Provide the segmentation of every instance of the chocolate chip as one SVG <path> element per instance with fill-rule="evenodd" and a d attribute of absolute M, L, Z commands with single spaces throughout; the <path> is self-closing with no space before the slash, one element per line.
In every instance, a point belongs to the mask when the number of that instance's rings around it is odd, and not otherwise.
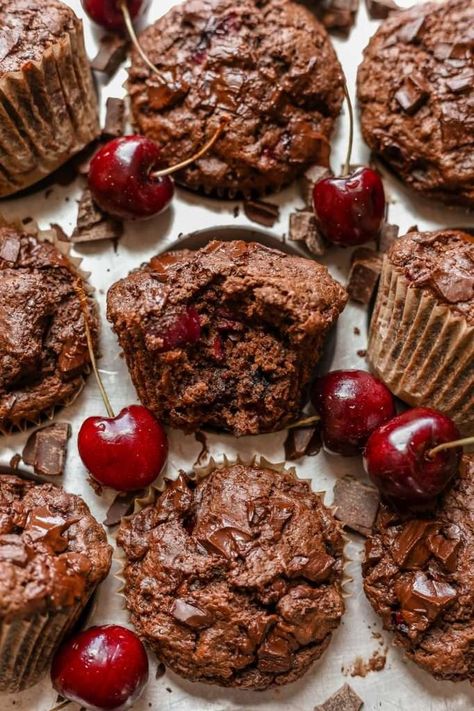
<path fill-rule="evenodd" d="M 106 100 L 106 115 L 105 124 L 101 135 L 106 139 L 116 138 L 123 135 L 125 131 L 125 122 L 126 118 L 125 113 L 125 103 L 123 99 L 110 97 Z"/>
<path fill-rule="evenodd" d="M 123 223 L 110 217 L 105 213 L 100 210 L 93 200 L 92 195 L 89 189 L 85 189 L 80 200 L 78 211 L 77 224 L 71 237 L 71 241 L 75 243 L 88 242 L 119 238 L 123 232 Z"/>
<path fill-rule="evenodd" d="M 290 214 L 289 225 L 289 239 L 292 241 L 300 241 L 304 242 L 309 251 L 316 256 L 321 256 L 325 254 L 325 244 L 319 232 L 314 214 L 308 211 L 301 211 Z"/>
<path fill-rule="evenodd" d="M 115 73 L 122 62 L 126 59 L 129 43 L 127 39 L 117 34 L 103 36 L 100 40 L 99 52 L 91 63 L 91 68 L 95 70 L 103 73 L 110 77 Z"/>
<path fill-rule="evenodd" d="M 108 527 L 112 527 L 119 524 L 124 516 L 128 516 L 133 512 L 135 500 L 144 494 L 146 490 L 138 490 L 138 491 L 118 493 L 108 510 L 103 524 Z"/>
<path fill-rule="evenodd" d="M 296 460 L 304 456 L 314 456 L 320 451 L 321 443 L 318 427 L 311 427 L 293 428 L 288 431 L 286 439 L 284 443 L 285 455 L 285 460 Z"/>
<path fill-rule="evenodd" d="M 71 428 L 69 423 L 55 423 L 37 430 L 30 435 L 22 452 L 22 458 L 25 464 L 31 465 L 37 475 L 50 477 L 62 476 L 64 472 L 64 468 L 67 451 L 67 442 L 71 435 Z"/>
<path fill-rule="evenodd" d="M 249 200 L 244 202 L 244 212 L 248 219 L 252 221 L 267 227 L 272 227 L 279 218 L 280 210 L 279 206 L 268 202 L 257 200 Z"/>
<path fill-rule="evenodd" d="M 379 279 L 382 267 L 382 259 L 380 254 L 372 250 L 364 249 L 355 251 L 353 257 L 353 261 L 348 281 L 347 290 L 351 299 L 360 303 L 366 304 L 370 303 Z"/>
<path fill-rule="evenodd" d="M 401 9 L 393 0 L 365 0 L 365 2 L 370 19 L 386 19 L 392 12 L 397 11 Z"/>
<path fill-rule="evenodd" d="M 446 80 L 446 84 L 450 90 L 454 93 L 461 93 L 471 88 L 474 84 L 474 74 L 462 74 L 451 78 Z"/>
<path fill-rule="evenodd" d="M 314 711 L 359 711 L 363 704 L 362 700 L 348 684 L 345 684 L 324 702 L 314 708 Z"/>
<path fill-rule="evenodd" d="M 334 487 L 334 497 L 335 517 L 342 522 L 344 526 L 365 536 L 370 535 L 377 513 L 379 505 L 379 496 L 377 490 L 366 485 L 351 477 L 347 476 L 337 481 Z"/>
<path fill-rule="evenodd" d="M 395 94 L 395 98 L 403 110 L 407 113 L 411 115 L 417 112 L 430 96 L 429 86 L 424 77 L 417 73 L 414 73 L 405 79 L 401 87 Z"/>

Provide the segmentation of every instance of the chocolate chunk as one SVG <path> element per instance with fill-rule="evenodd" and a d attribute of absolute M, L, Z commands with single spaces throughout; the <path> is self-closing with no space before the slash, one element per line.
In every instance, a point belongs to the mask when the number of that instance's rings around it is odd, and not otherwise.
<path fill-rule="evenodd" d="M 423 15 L 402 26 L 398 33 L 398 39 L 403 42 L 412 43 L 419 38 L 421 30 L 424 24 L 425 20 L 425 16 Z"/>
<path fill-rule="evenodd" d="M 108 527 L 112 527 L 119 524 L 122 518 L 131 514 L 134 509 L 135 500 L 145 494 L 145 490 L 138 490 L 138 491 L 118 493 L 108 510 L 103 524 Z"/>
<path fill-rule="evenodd" d="M 300 211 L 290 214 L 289 225 L 289 238 L 293 241 L 303 241 L 306 245 L 309 251 L 316 256 L 321 256 L 325 254 L 325 245 L 317 227 L 315 216 L 312 212 L 306 211 Z"/>
<path fill-rule="evenodd" d="M 197 629 L 208 626 L 212 623 L 213 617 L 207 612 L 198 607 L 198 606 L 179 598 L 174 601 L 171 611 L 171 614 L 179 621 L 194 629 Z"/>
<path fill-rule="evenodd" d="M 125 103 L 123 99 L 110 97 L 106 101 L 106 116 L 104 128 L 102 132 L 102 136 L 107 139 L 115 138 L 123 135 L 125 131 Z"/>
<path fill-rule="evenodd" d="M 96 241 L 119 238 L 123 232 L 123 223 L 110 217 L 100 210 L 93 200 L 90 189 L 85 189 L 79 203 L 77 224 L 71 237 L 71 241 L 75 243 Z"/>
<path fill-rule="evenodd" d="M 334 497 L 335 517 L 342 522 L 344 526 L 365 536 L 370 535 L 377 513 L 379 505 L 379 496 L 377 491 L 373 488 L 366 485 L 351 477 L 344 477 L 336 482 L 334 489 Z"/>
<path fill-rule="evenodd" d="M 20 248 L 21 244 L 19 239 L 14 235 L 9 235 L 7 232 L 0 240 L 0 259 L 6 261 L 10 263 L 15 264 L 20 252 Z"/>
<path fill-rule="evenodd" d="M 319 430 L 317 427 L 303 427 L 301 428 L 293 428 L 289 430 L 284 445 L 286 460 L 296 460 L 304 456 L 314 456 L 320 451 L 321 445 Z"/>
<path fill-rule="evenodd" d="M 392 12 L 397 11 L 401 9 L 393 0 L 365 0 L 365 2 L 370 19 L 386 19 Z"/>
<path fill-rule="evenodd" d="M 348 684 L 345 684 L 324 702 L 314 708 L 314 711 L 359 711 L 363 705 L 363 701 Z"/>
<path fill-rule="evenodd" d="M 467 73 L 458 75 L 446 80 L 446 84 L 450 90 L 454 93 L 461 93 L 471 88 L 474 84 L 474 73 Z"/>
<path fill-rule="evenodd" d="M 272 227 L 279 218 L 280 210 L 279 206 L 264 201 L 256 200 L 249 200 L 244 202 L 244 212 L 248 219 L 252 221 L 267 227 Z"/>
<path fill-rule="evenodd" d="M 307 207 L 312 211 L 314 185 L 321 180 L 325 179 L 331 175 L 331 171 L 328 167 L 320 165 L 314 165 L 307 169 L 300 181 L 302 196 Z"/>
<path fill-rule="evenodd" d="M 385 223 L 381 230 L 379 237 L 378 244 L 378 248 L 380 252 L 385 253 L 389 250 L 392 245 L 397 238 L 399 233 L 399 226 Z"/>
<path fill-rule="evenodd" d="M 322 3 L 317 15 L 326 29 L 342 34 L 344 36 L 348 36 L 354 24 L 359 5 L 359 0 L 327 0 Z"/>
<path fill-rule="evenodd" d="M 95 70 L 103 73 L 110 77 L 115 73 L 122 62 L 126 59 L 129 44 L 129 40 L 118 34 L 104 35 L 100 40 L 100 45 L 98 53 L 91 63 L 91 68 Z"/>
<path fill-rule="evenodd" d="M 407 113 L 411 115 L 417 112 L 430 96 L 430 88 L 424 77 L 418 73 L 413 73 L 406 78 L 399 90 L 395 93 L 395 98 L 403 110 Z"/>
<path fill-rule="evenodd" d="M 380 275 L 382 267 L 382 258 L 380 254 L 372 250 L 365 249 L 355 250 L 353 257 L 353 261 L 348 281 L 347 290 L 351 299 L 364 304 L 368 304 L 372 297 L 376 288 Z"/>
<path fill-rule="evenodd" d="M 27 464 L 32 466 L 36 474 L 42 476 L 62 476 L 64 472 L 64 468 L 67 451 L 67 444 L 68 440 L 71 435 L 71 428 L 69 423 L 55 423 L 37 430 L 30 435 L 24 448 L 22 454 L 23 461 Z"/>

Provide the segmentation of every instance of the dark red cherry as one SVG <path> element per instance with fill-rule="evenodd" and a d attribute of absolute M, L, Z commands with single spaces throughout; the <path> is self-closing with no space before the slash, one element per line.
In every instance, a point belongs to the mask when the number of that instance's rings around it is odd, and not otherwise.
<path fill-rule="evenodd" d="M 201 329 L 199 315 L 194 307 L 188 306 L 184 311 L 176 315 L 174 319 L 170 321 L 165 330 L 159 334 L 163 341 L 162 350 L 166 351 L 189 344 L 195 343 L 200 339 L 201 333 Z"/>
<path fill-rule="evenodd" d="M 56 691 L 65 698 L 94 711 L 121 711 L 130 707 L 138 698 L 148 680 L 148 659 L 144 646 L 135 633 L 117 624 L 90 628 L 77 634 L 65 642 L 57 652 L 53 660 L 51 671 L 52 682 Z"/>
<path fill-rule="evenodd" d="M 313 206 L 319 229 L 327 240 L 337 245 L 350 246 L 359 245 L 377 238 L 384 219 L 385 211 L 385 195 L 382 181 L 378 173 L 368 167 L 362 167 L 345 176 L 326 178 L 316 183 L 313 190 Z"/>
<path fill-rule="evenodd" d="M 321 433 L 325 448 L 330 451 L 348 456 L 359 453 L 372 432 L 395 415 L 395 408 L 393 396 L 386 386 L 378 379 L 366 371 L 356 370 L 335 370 L 316 380 L 313 390 L 312 399 L 314 406 L 321 418 Z"/>
<path fill-rule="evenodd" d="M 84 10 L 93 21 L 105 28 L 112 31 L 119 31 L 124 29 L 125 25 L 123 15 L 120 9 L 119 0 L 81 0 Z M 144 6 L 144 0 L 127 0 L 127 6 L 132 19 L 136 18 Z"/>
<path fill-rule="evenodd" d="M 92 159 L 89 172 L 89 186 L 95 202 L 106 212 L 117 218 L 134 220 L 147 219 L 160 213 L 168 206 L 174 195 L 174 182 L 170 176 L 155 177 L 153 173 L 160 161 L 160 148 L 155 142 L 143 136 L 133 135 L 114 139 L 103 146 Z"/>
<path fill-rule="evenodd" d="M 423 502 L 437 496 L 446 486 L 458 470 L 462 451 L 461 447 L 442 450 L 431 456 L 430 450 L 443 443 L 454 442 L 459 439 L 459 431 L 452 420 L 438 411 L 426 408 L 413 408 L 397 416 L 373 432 L 366 445 L 364 456 L 364 463 L 367 473 L 383 495 L 395 499 L 411 503 Z"/>
<path fill-rule="evenodd" d="M 133 491 L 150 485 L 159 475 L 166 461 L 168 450 L 167 436 L 163 427 L 147 407 L 133 405 L 123 409 L 116 417 L 90 417 L 83 422 L 78 435 L 78 448 L 81 459 L 93 478 L 103 485 L 122 491 Z"/>

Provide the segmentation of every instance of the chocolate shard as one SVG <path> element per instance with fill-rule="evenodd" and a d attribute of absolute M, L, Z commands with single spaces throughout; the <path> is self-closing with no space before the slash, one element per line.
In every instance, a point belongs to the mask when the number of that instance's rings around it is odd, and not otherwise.
<path fill-rule="evenodd" d="M 474 84 L 474 73 L 466 73 L 457 75 L 446 80 L 446 84 L 451 91 L 456 94 L 461 93 L 470 89 Z"/>
<path fill-rule="evenodd" d="M 105 124 L 101 135 L 106 139 L 116 138 L 123 135 L 125 131 L 125 103 L 123 99 L 110 97 L 106 100 L 106 115 Z"/>
<path fill-rule="evenodd" d="M 289 225 L 289 239 L 292 241 L 300 241 L 304 242 L 311 253 L 316 256 L 321 256 L 325 254 L 325 244 L 322 237 L 319 232 L 314 214 L 308 211 L 300 211 L 290 214 Z"/>
<path fill-rule="evenodd" d="M 64 472 L 64 468 L 67 452 L 67 444 L 71 434 L 71 428 L 69 423 L 61 422 L 52 424 L 37 430 L 30 435 L 24 448 L 22 454 L 22 458 L 25 464 L 32 466 L 36 475 L 51 477 L 62 476 Z"/>
<path fill-rule="evenodd" d="M 317 15 L 324 26 L 329 30 L 335 32 L 344 36 L 348 36 L 351 30 L 354 25 L 359 5 L 359 0 L 325 0 L 325 2 L 320 3 L 320 7 L 317 8 Z"/>
<path fill-rule="evenodd" d="M 369 536 L 376 517 L 379 506 L 379 496 L 377 490 L 360 482 L 352 477 L 347 476 L 337 481 L 334 488 L 334 498 L 333 505 L 335 508 L 335 517 L 342 522 L 343 526 L 359 533 L 364 536 Z"/>
<path fill-rule="evenodd" d="M 425 15 L 417 18 L 407 24 L 402 26 L 398 33 L 398 39 L 403 42 L 412 43 L 416 41 L 419 37 L 425 21 Z"/>
<path fill-rule="evenodd" d="M 360 711 L 363 705 L 363 701 L 348 684 L 345 684 L 324 702 L 314 708 L 314 711 Z"/>
<path fill-rule="evenodd" d="M 124 516 L 130 515 L 134 509 L 135 500 L 144 495 L 145 490 L 136 490 L 138 491 L 118 493 L 108 510 L 103 524 L 108 527 L 112 527 L 119 524 Z"/>
<path fill-rule="evenodd" d="M 123 223 L 110 217 L 100 210 L 93 200 L 91 192 L 87 187 L 83 193 L 79 203 L 77 223 L 71 238 L 73 243 L 91 242 L 109 239 L 118 239 L 123 233 Z"/>
<path fill-rule="evenodd" d="M 126 58 L 129 45 L 129 40 L 117 34 L 103 36 L 100 40 L 99 52 L 91 62 L 91 68 L 97 71 L 106 74 L 109 78 L 115 73 L 120 65 Z"/>
<path fill-rule="evenodd" d="M 399 233 L 399 226 L 397 225 L 385 223 L 381 230 L 379 237 L 378 244 L 378 248 L 381 253 L 386 253 L 398 237 Z"/>
<path fill-rule="evenodd" d="M 279 218 L 280 212 L 279 206 L 265 201 L 255 200 L 249 200 L 244 202 L 244 212 L 248 219 L 252 221 L 267 227 L 272 227 Z"/>
<path fill-rule="evenodd" d="M 382 265 L 382 256 L 377 252 L 364 248 L 355 250 L 347 287 L 347 290 L 351 299 L 363 304 L 369 304 L 375 291 L 381 273 Z"/>
<path fill-rule="evenodd" d="M 404 79 L 400 88 L 395 95 L 396 100 L 404 111 L 411 115 L 417 112 L 430 96 L 430 89 L 429 85 L 425 79 L 421 74 L 415 72 Z"/>
<path fill-rule="evenodd" d="M 315 456 L 320 450 L 321 446 L 321 442 L 318 428 L 314 426 L 310 427 L 294 428 L 289 430 L 284 443 L 285 455 L 285 460 L 296 460 L 304 456 Z"/>
<path fill-rule="evenodd" d="M 397 11 L 401 9 L 394 0 L 365 0 L 367 11 L 371 19 L 386 19 L 392 12 Z"/>

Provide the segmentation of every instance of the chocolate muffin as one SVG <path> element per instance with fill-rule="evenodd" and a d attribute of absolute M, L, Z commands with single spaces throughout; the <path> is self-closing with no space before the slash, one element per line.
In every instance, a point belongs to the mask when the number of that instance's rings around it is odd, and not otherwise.
<path fill-rule="evenodd" d="M 408 186 L 427 196 L 453 204 L 474 207 L 474 112 L 472 108 L 472 89 L 474 80 L 472 60 L 472 29 L 474 25 L 474 8 L 472 0 L 448 0 L 441 3 L 430 3 L 415 6 L 406 11 L 394 13 L 383 23 L 366 48 L 358 74 L 358 95 L 363 136 L 371 149 L 380 155 Z"/>
<path fill-rule="evenodd" d="M 48 670 L 55 649 L 77 620 L 97 586 L 106 576 L 110 568 L 112 548 L 107 544 L 105 532 L 93 517 L 82 499 L 50 484 L 39 485 L 14 476 L 0 475 L 0 692 L 16 692 L 34 684 Z"/>
<path fill-rule="evenodd" d="M 288 255 L 256 243 L 214 241 L 196 252 L 178 252 L 172 257 L 159 257 L 111 287 L 108 294 L 108 316 L 118 336 L 133 381 L 142 402 L 167 424 L 190 432 L 205 426 L 227 430 L 238 436 L 278 430 L 298 417 L 305 390 L 321 351 L 325 335 L 337 319 L 347 299 L 344 289 L 332 279 L 325 268 L 314 261 Z"/>
<path fill-rule="evenodd" d="M 384 260 L 380 284 L 369 332 L 368 360 L 372 369 L 387 385 L 394 394 L 412 406 L 429 406 L 440 410 L 454 420 L 463 434 L 474 434 L 474 237 L 456 230 L 446 230 L 430 233 L 411 232 L 394 243 Z"/>
<path fill-rule="evenodd" d="M 141 45 L 161 73 L 164 83 L 150 71 L 136 51 L 132 53 L 132 64 L 128 84 L 134 121 L 139 131 L 159 143 L 164 165 L 174 165 L 196 153 L 225 120 L 225 129 L 219 140 L 205 156 L 176 174 L 177 181 L 189 188 L 226 197 L 263 193 L 278 189 L 291 181 L 313 163 L 328 165 L 330 149 L 329 140 L 343 100 L 343 73 L 326 32 L 308 9 L 287 0 L 190 0 L 173 8 L 140 36 Z"/>
<path fill-rule="evenodd" d="M 35 423 L 54 408 L 71 402 L 81 389 L 90 363 L 80 301 L 75 286 L 76 281 L 86 286 L 70 261 L 51 243 L 11 227 L 0 227 L 0 433 L 31 423 Z M 97 338 L 98 324 L 93 302 L 89 299 L 89 321 L 93 337 Z"/>
<path fill-rule="evenodd" d="M 44 178 L 99 135 L 98 107 L 89 64 L 85 51 L 82 24 L 70 7 L 57 0 L 0 0 L 0 197 L 17 192 Z"/>
<path fill-rule="evenodd" d="M 432 511 L 418 514 L 399 514 L 382 504 L 376 521 L 373 536 L 366 542 L 366 553 L 363 571 L 365 592 L 374 609 L 382 618 L 385 628 L 394 631 L 396 644 L 404 648 L 407 656 L 437 678 L 455 681 L 474 680 L 474 456 L 465 455 L 458 475 Z"/>
<path fill-rule="evenodd" d="M 262 689 L 291 682 L 302 676 L 327 647 L 344 611 L 341 587 L 343 568 L 343 541 L 339 524 L 306 482 L 300 481 L 290 474 L 255 465 L 247 466 L 238 464 L 215 470 L 197 485 L 182 474 L 157 498 L 156 502 L 122 523 L 117 539 L 127 558 L 124 570 L 126 600 L 133 624 L 165 664 L 178 674 L 190 680 L 251 689 Z"/>

